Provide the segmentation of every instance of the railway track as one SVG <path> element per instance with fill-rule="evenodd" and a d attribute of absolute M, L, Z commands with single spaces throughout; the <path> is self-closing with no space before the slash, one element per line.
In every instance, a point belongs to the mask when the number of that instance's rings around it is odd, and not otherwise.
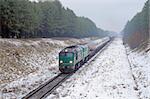
<path fill-rule="evenodd" d="M 73 73 L 69 74 L 65 74 L 61 73 L 59 74 L 45 83 L 40 86 L 36 89 L 31 92 L 21 99 L 41 99 L 45 98 L 49 95 L 57 88 L 67 79 L 71 76 L 73 75 Z M 100 53 L 105 49 L 107 48 L 105 47 L 109 47 L 107 46 L 114 40 L 112 39 L 100 49 L 99 52 Z M 97 56 L 96 54 L 95 56 Z M 92 58 L 91 60 L 93 60 Z"/>
<path fill-rule="evenodd" d="M 139 90 L 138 92 L 139 88 L 136 78 L 133 73 L 132 65 L 136 67 L 134 64 L 133 65 L 129 59 L 128 53 L 126 49 L 127 61 L 128 59 L 128 61 L 131 74 L 135 85 L 134 90 L 135 90 L 137 91 L 137 95 L 138 99 L 142 99 L 140 97 L 140 93 Z"/>
<path fill-rule="evenodd" d="M 44 98 L 50 94 L 61 84 L 68 78 L 73 74 L 63 74 L 61 73 L 59 74 L 50 80 L 46 82 L 46 83 L 40 86 L 36 89 L 31 92 L 21 99 L 40 99 Z"/>

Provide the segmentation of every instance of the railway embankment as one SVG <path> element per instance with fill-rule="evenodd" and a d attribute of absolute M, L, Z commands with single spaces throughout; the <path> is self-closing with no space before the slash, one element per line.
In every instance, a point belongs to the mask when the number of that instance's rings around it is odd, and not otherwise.
<path fill-rule="evenodd" d="M 42 83 L 53 77 L 59 73 L 58 66 L 58 53 L 61 49 L 65 47 L 73 44 L 84 43 L 90 41 L 90 39 L 70 39 L 66 38 L 62 39 L 56 38 L 52 38 L 54 39 L 19 39 L 0 39 L 0 80 L 0 99 L 20 98 L 26 94 L 33 89 L 37 87 Z"/>
<path fill-rule="evenodd" d="M 142 44 L 140 47 L 133 50 L 129 49 L 128 47 L 126 48 L 128 56 L 128 58 L 130 63 L 130 67 L 132 74 L 133 77 L 135 82 L 136 86 L 135 90 L 137 91 L 139 99 L 150 99 L 150 50 L 149 50 L 150 48 L 149 43 L 147 47 L 147 44 Z"/>

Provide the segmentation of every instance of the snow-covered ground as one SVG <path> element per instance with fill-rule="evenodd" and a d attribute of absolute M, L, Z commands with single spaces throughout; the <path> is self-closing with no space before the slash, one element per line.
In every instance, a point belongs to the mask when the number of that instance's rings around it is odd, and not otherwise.
<path fill-rule="evenodd" d="M 125 48 L 122 43 L 122 38 L 116 38 L 110 45 L 106 50 L 101 53 L 91 62 L 87 63 L 69 79 L 62 84 L 54 93 L 47 97 L 47 99 L 150 99 L 150 61 L 149 63 L 150 57 L 150 51 L 147 55 L 143 52 L 137 53 L 139 52 L 134 52 L 127 50 L 129 56 L 127 57 Z M 78 43 L 84 43 L 90 41 L 89 39 L 79 40 L 75 39 L 67 40 L 63 40 L 57 39 L 48 39 L 30 40 L 26 40 L 0 39 L 0 79 L 1 77 L 0 84 L 0 99 L 20 99 L 29 92 L 37 87 L 41 84 L 53 77 L 59 73 L 58 66 L 58 52 L 66 46 Z M 131 65 L 131 67 L 128 61 L 128 57 Z"/>
<path fill-rule="evenodd" d="M 95 60 L 90 63 L 85 64 L 79 71 L 77 71 L 75 75 L 74 75 L 59 87 L 54 93 L 47 97 L 47 99 L 139 99 L 137 91 L 134 89 L 136 89 L 136 85 L 134 81 L 130 67 L 128 61 L 125 49 L 125 47 L 123 46 L 121 38 L 116 38 L 108 48 L 100 54 L 98 56 Z"/>
<path fill-rule="evenodd" d="M 136 83 L 138 95 L 139 95 L 140 99 L 150 99 L 150 51 L 146 52 L 148 51 L 142 50 L 138 51 L 138 48 L 137 51 L 133 51 L 127 48 L 127 53 L 130 55 L 128 55 L 130 63 L 131 63 L 131 67 L 133 75 L 134 78 Z M 149 47 L 145 50 L 150 49 L 150 46 L 147 46 Z"/>

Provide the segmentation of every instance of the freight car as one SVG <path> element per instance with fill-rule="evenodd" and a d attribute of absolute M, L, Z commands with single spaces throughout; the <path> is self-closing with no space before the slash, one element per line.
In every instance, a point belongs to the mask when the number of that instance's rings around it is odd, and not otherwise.
<path fill-rule="evenodd" d="M 98 40 L 93 41 L 87 44 L 85 44 L 89 47 L 90 53 L 89 51 L 89 56 L 87 57 L 92 58 L 98 51 L 99 53 L 99 50 L 103 48 L 111 39 L 110 37 L 105 37 L 105 38 Z"/>
<path fill-rule="evenodd" d="M 100 42 L 101 41 L 97 40 L 87 44 L 81 45 L 70 46 L 63 49 L 59 54 L 59 70 L 63 73 L 71 73 L 76 71 L 77 70 L 92 57 L 102 48 L 106 45 L 106 43 L 110 41 L 110 38 L 105 39 L 107 38 L 104 39 L 104 40 Z"/>

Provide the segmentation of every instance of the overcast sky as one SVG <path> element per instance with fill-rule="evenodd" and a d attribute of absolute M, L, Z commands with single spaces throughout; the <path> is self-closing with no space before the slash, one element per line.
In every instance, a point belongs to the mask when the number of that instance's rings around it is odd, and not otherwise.
<path fill-rule="evenodd" d="M 63 6 L 67 7 L 71 9 L 79 16 L 83 16 L 87 17 L 91 19 L 95 22 L 97 26 L 105 30 L 107 30 L 119 32 L 122 30 L 127 21 L 131 19 L 137 12 L 141 11 L 143 7 L 146 0 L 60 0 L 63 5 Z"/>

